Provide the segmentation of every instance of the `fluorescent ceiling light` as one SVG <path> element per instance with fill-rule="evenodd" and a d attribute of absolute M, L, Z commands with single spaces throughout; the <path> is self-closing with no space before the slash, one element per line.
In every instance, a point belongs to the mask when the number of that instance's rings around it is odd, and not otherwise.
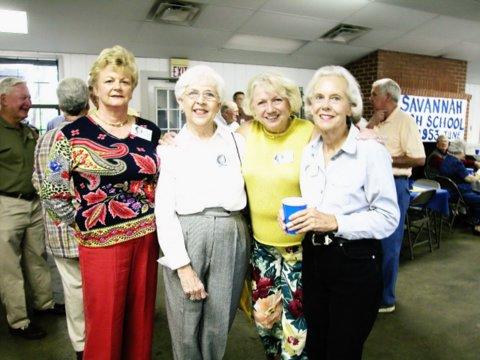
<path fill-rule="evenodd" d="M 227 49 L 232 49 L 265 52 L 270 53 L 291 54 L 305 43 L 303 41 L 270 37 L 241 34 L 236 34 L 223 46 Z"/>
<path fill-rule="evenodd" d="M 0 10 L 0 32 L 15 33 L 28 34 L 28 28 L 27 15 L 25 11 L 5 10 Z"/>

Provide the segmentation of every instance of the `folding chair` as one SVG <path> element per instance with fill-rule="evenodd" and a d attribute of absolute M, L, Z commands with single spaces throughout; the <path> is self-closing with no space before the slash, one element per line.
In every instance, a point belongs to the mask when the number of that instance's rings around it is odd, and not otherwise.
<path fill-rule="evenodd" d="M 449 204 L 450 208 L 451 218 L 447 223 L 449 224 L 449 231 L 451 232 L 456 217 L 460 215 L 464 218 L 467 213 L 468 207 L 458 187 L 453 180 L 445 176 L 437 175 L 435 180 L 440 183 L 441 187 L 449 192 L 450 196 Z"/>
<path fill-rule="evenodd" d="M 428 203 L 436 193 L 436 189 L 431 189 L 422 192 L 411 201 L 406 216 L 407 231 L 408 235 L 407 236 L 411 259 L 414 260 L 414 253 L 413 251 L 414 247 L 425 244 L 429 245 L 430 252 L 432 252 L 432 235 L 430 211 L 427 207 Z M 422 231 L 425 230 L 425 224 L 428 236 L 426 240 L 419 241 Z"/>

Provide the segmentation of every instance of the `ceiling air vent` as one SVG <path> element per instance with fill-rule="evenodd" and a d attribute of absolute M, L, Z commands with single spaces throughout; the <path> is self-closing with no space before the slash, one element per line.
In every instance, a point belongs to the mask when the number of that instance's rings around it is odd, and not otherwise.
<path fill-rule="evenodd" d="M 357 38 L 363 35 L 372 29 L 360 26 L 345 24 L 339 24 L 327 32 L 318 39 L 320 41 L 332 42 L 344 44 L 348 43 Z"/>
<path fill-rule="evenodd" d="M 161 23 L 166 23 L 178 25 L 190 25 L 193 20 L 200 10 L 200 7 L 197 5 L 184 2 L 172 1 L 169 2 L 160 0 L 155 2 L 148 14 L 146 20 L 149 21 L 153 21 Z"/>

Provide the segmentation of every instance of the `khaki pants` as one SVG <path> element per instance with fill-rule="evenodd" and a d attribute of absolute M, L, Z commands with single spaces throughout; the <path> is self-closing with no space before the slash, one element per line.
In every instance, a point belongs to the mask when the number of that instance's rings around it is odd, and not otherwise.
<path fill-rule="evenodd" d="M 0 195 L 0 297 L 6 309 L 8 325 L 13 328 L 25 328 L 29 323 L 26 304 L 23 273 L 25 275 L 32 291 L 34 309 L 43 310 L 54 306 L 52 291 L 50 270 L 46 262 L 45 257 L 44 227 L 42 217 L 40 200 L 28 201 Z"/>
<path fill-rule="evenodd" d="M 83 306 L 82 281 L 80 267 L 78 258 L 63 258 L 53 256 L 54 260 L 60 275 L 62 282 L 64 294 L 66 312 L 66 316 L 68 332 L 74 350 L 78 352 L 84 350 L 85 330 L 85 326 Z"/>

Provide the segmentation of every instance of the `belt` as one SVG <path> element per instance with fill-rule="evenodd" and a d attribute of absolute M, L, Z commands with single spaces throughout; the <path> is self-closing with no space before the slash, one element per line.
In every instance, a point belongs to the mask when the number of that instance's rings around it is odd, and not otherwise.
<path fill-rule="evenodd" d="M 218 207 L 214 207 L 216 208 L 206 208 L 201 212 L 190 214 L 178 215 L 181 216 L 203 216 L 224 217 L 228 217 L 237 215 L 241 215 L 241 211 L 230 211 L 223 209 L 225 208 Z"/>
<path fill-rule="evenodd" d="M 404 175 L 394 175 L 394 178 L 397 179 L 403 179 L 407 180 L 408 178 L 408 176 Z"/>
<path fill-rule="evenodd" d="M 11 193 L 1 192 L 0 190 L 0 195 L 3 196 L 11 197 L 13 198 L 20 199 L 28 201 L 31 201 L 37 198 L 37 194 L 34 192 L 28 194 L 16 193 Z"/>
<path fill-rule="evenodd" d="M 313 246 L 343 246 L 344 244 L 349 242 L 349 240 L 342 238 L 334 236 L 333 233 L 312 232 L 311 235 L 310 240 Z"/>

